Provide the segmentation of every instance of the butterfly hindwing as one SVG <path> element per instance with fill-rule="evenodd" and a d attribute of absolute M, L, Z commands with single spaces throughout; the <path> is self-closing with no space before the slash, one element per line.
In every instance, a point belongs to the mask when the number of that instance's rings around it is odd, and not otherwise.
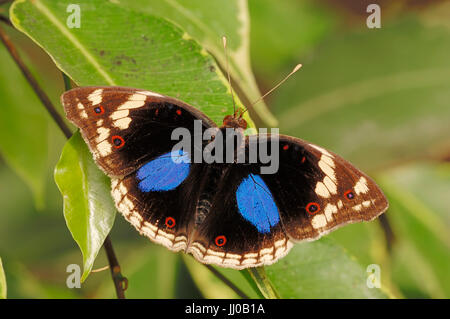
<path fill-rule="evenodd" d="M 271 193 L 258 174 L 252 175 L 250 166 L 225 165 L 223 166 L 209 168 L 210 172 L 216 170 L 220 172 L 220 178 L 216 188 L 210 196 L 206 196 L 208 211 L 192 234 L 191 243 L 187 251 L 193 254 L 196 259 L 204 263 L 210 263 L 237 269 L 260 266 L 266 264 L 270 264 L 288 253 L 293 244 L 289 239 L 284 230 L 280 220 L 280 216 Z"/>
<path fill-rule="evenodd" d="M 189 173 L 184 180 L 177 180 L 175 184 L 167 183 L 163 183 L 163 188 L 170 184 L 170 189 L 164 190 L 160 190 L 150 189 L 150 184 L 142 186 L 142 179 L 138 176 L 140 171 L 134 172 L 126 177 L 112 180 L 112 195 L 117 208 L 128 221 L 143 235 L 155 242 L 161 244 L 174 251 L 185 250 L 188 239 L 188 225 L 194 217 L 196 202 L 190 199 L 199 197 L 199 188 L 191 187 L 199 182 L 199 178 L 203 173 L 204 166 L 196 164 L 189 164 Z M 151 183 L 158 183 L 165 176 L 157 176 L 161 179 L 153 179 Z M 170 165 L 184 165 L 180 163 Z M 143 165 L 141 169 L 146 168 Z"/>
<path fill-rule="evenodd" d="M 215 125 L 211 120 L 198 110 L 178 100 L 148 91 L 122 87 L 80 87 L 68 91 L 62 95 L 62 100 L 68 119 L 80 128 L 82 136 L 88 145 L 98 165 L 110 176 L 124 176 L 135 171 L 142 165 L 155 157 L 170 151 L 177 141 L 171 139 L 171 135 L 174 128 L 181 127 L 193 132 L 194 120 L 201 120 L 204 129 Z"/>

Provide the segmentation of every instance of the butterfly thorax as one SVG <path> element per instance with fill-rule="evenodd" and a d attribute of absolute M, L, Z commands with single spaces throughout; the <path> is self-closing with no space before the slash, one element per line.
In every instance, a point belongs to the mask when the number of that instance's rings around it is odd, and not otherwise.
<path fill-rule="evenodd" d="M 240 116 L 230 115 L 228 115 L 224 118 L 222 127 L 236 128 L 241 128 L 245 130 L 247 127 L 247 122 Z"/>

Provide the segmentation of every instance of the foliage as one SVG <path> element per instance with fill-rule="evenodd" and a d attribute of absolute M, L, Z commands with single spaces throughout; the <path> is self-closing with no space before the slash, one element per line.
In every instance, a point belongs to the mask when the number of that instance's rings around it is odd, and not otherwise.
<path fill-rule="evenodd" d="M 375 222 L 347 226 L 316 242 L 299 244 L 280 262 L 262 269 L 263 278 L 255 284 L 247 272 L 216 268 L 250 297 L 259 298 L 266 294 L 256 288 L 265 281 L 283 298 L 333 298 L 450 297 L 449 214 L 448 190 L 450 179 L 450 166 L 440 159 L 448 153 L 449 85 L 447 79 L 450 72 L 448 59 L 450 28 L 433 15 L 450 13 L 432 6 L 419 13 L 412 12 L 387 19 L 379 31 L 345 25 L 346 13 L 308 1 L 287 0 L 282 6 L 266 0 L 203 1 L 150 0 L 120 1 L 81 0 L 77 2 L 81 8 L 81 28 L 69 29 L 66 24 L 68 1 L 19 0 L 10 7 L 10 17 L 15 27 L 28 37 L 13 31 L 8 33 L 56 105 L 63 86 L 58 69 L 66 74 L 78 85 L 119 85 L 142 88 L 176 97 L 196 106 L 220 125 L 224 115 L 232 112 L 230 89 L 222 72 L 226 64 L 221 37 L 227 35 L 231 74 L 239 93 L 238 106 L 257 99 L 259 92 L 250 64 L 250 55 L 259 84 L 268 88 L 298 61 L 304 64 L 302 70 L 271 97 L 268 103 L 279 121 L 280 131 L 317 143 L 346 157 L 374 177 L 388 196 L 391 206 L 386 215 L 388 224 Z M 190 257 L 172 253 L 141 238 L 120 218 L 114 221 L 116 213 L 109 195 L 109 180 L 95 165 L 78 132 L 61 148 L 62 138 L 3 46 L 0 50 L 0 63 L 4 71 L 0 75 L 0 151 L 5 162 L 26 184 L 34 197 L 5 165 L 0 166 L 1 193 L 3 211 L 0 215 L 0 250 L 5 265 L 9 297 L 114 297 L 112 286 L 107 272 L 92 274 L 79 291 L 69 291 L 65 286 L 65 266 L 81 259 L 63 224 L 61 199 L 48 173 L 62 149 L 62 154 L 55 170 L 55 180 L 64 199 L 64 218 L 70 233 L 83 253 L 84 281 L 96 262 L 101 266 L 107 263 L 100 249 L 106 235 L 111 231 L 124 274 L 129 280 L 128 296 L 138 298 L 204 297 L 211 298 L 237 298 L 236 293 Z M 366 267 L 377 263 L 382 269 L 382 289 L 368 289 Z M 256 122 L 275 125 L 276 120 L 262 102 L 252 110 Z M 6 295 L 6 284 L 0 263 L 0 298 Z M 44 54 L 32 42 L 44 50 Z"/>

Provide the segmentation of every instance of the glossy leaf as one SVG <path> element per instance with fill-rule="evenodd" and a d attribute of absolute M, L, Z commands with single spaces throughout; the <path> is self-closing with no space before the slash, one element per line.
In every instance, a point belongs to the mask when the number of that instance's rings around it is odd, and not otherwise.
<path fill-rule="evenodd" d="M 380 217 L 374 221 L 351 224 L 341 228 L 326 236 L 342 246 L 349 255 L 354 256 L 364 269 L 373 264 L 379 265 L 382 271 L 380 279 L 384 291 L 391 297 L 400 299 L 401 295 L 392 279 L 390 256 L 390 248 L 393 244 L 387 240 L 385 231 Z M 392 210 L 389 209 L 383 217 L 389 219 Z"/>
<path fill-rule="evenodd" d="M 327 237 L 333 238 L 334 241 L 342 245 L 351 254 L 357 257 L 358 261 L 360 261 L 363 266 L 380 260 L 380 258 L 386 254 L 386 243 L 379 220 L 378 219 L 372 222 L 365 222 L 347 225 L 331 233 Z M 354 239 L 358 237 L 358 241 Z"/>
<path fill-rule="evenodd" d="M 368 279 L 368 274 L 365 270 L 355 259 L 350 256 L 340 247 L 327 238 L 325 238 L 314 242 L 297 244 L 285 258 L 270 266 L 266 267 L 266 273 L 273 286 L 279 294 L 281 298 L 299 298 L 303 299 L 324 298 L 388 298 L 387 294 L 381 289 L 375 288 L 368 288 L 366 283 Z"/>
<path fill-rule="evenodd" d="M 64 215 L 68 227 L 74 239 L 80 248 L 83 254 L 84 269 L 82 279 L 84 281 L 91 270 L 96 257 L 105 239 L 112 227 L 114 220 L 116 211 L 110 193 L 110 181 L 99 169 L 94 162 L 91 154 L 78 132 L 67 142 L 62 153 L 61 158 L 55 169 L 55 180 L 64 199 Z"/>

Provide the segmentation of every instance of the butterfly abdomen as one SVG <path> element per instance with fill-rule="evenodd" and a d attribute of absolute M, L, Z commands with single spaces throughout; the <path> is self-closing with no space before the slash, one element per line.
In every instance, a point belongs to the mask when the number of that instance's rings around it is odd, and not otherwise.
<path fill-rule="evenodd" d="M 212 202 L 216 193 L 217 186 L 220 182 L 223 177 L 225 170 L 220 166 L 216 165 L 212 165 L 208 170 L 208 171 L 205 175 L 203 180 L 201 184 L 201 191 L 200 196 L 197 203 L 195 217 L 195 226 L 202 224 L 206 217 L 210 212 L 212 206 Z"/>
<path fill-rule="evenodd" d="M 196 209 L 195 224 L 198 225 L 202 223 L 206 217 L 209 212 L 212 205 L 210 199 L 206 198 L 199 200 Z"/>

